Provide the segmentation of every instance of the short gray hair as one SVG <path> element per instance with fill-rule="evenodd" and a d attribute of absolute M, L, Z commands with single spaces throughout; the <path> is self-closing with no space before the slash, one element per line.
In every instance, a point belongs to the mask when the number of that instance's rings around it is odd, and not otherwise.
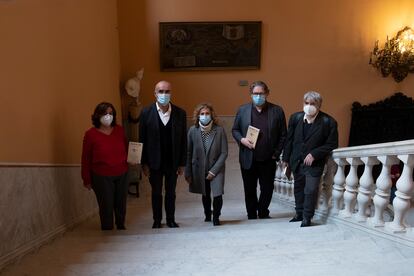
<path fill-rule="evenodd" d="M 322 103 L 322 98 L 320 94 L 318 92 L 314 91 L 309 91 L 304 94 L 304 101 L 309 100 L 310 100 L 314 101 L 317 107 L 320 108 Z"/>

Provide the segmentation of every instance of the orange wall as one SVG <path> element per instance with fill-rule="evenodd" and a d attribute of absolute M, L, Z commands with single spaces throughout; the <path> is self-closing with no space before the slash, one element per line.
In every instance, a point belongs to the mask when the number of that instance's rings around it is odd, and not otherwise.
<path fill-rule="evenodd" d="M 237 86 L 238 81 L 260 79 L 269 83 L 271 90 L 270 98 L 284 107 L 287 115 L 300 108 L 302 96 L 306 90 L 313 89 L 320 91 L 325 101 L 323 108 L 339 120 L 341 146 L 347 145 L 352 101 L 368 103 L 382 99 L 398 91 L 414 97 L 414 74 L 398 85 L 390 78 L 384 79 L 368 64 L 369 54 L 376 39 L 383 41 L 387 35 L 394 35 L 397 30 L 406 25 L 414 26 L 414 2 L 410 0 L 346 0 L 338 1 L 322 0 L 300 1 L 264 0 L 255 1 L 245 0 L 210 1 L 189 0 L 10 0 L 0 2 L 0 102 L 2 106 L 0 115 L 0 162 L 79 163 L 83 132 L 90 127 L 90 116 L 96 104 L 103 100 L 113 102 L 118 110 L 120 106 L 118 82 L 121 71 L 121 82 L 132 76 L 138 68 L 145 67 L 141 98 L 144 105 L 153 101 L 153 85 L 160 79 L 171 80 L 174 90 L 173 101 L 191 113 L 195 104 L 206 100 L 212 102 L 220 115 L 233 115 L 239 105 L 249 100 L 247 88 Z M 159 71 L 158 21 L 223 21 L 227 20 L 259 20 L 263 22 L 262 69 L 253 71 L 163 72 Z"/>
<path fill-rule="evenodd" d="M 83 134 L 85 130 L 91 126 L 90 116 L 97 103 L 103 100 L 112 102 L 118 107 L 120 106 L 119 91 L 118 87 L 119 83 L 120 65 L 117 23 L 116 0 L 12 0 L 8 1 L 0 1 L 0 97 L 1 109 L 0 124 L 3 128 L 0 132 L 0 162 L 31 162 L 62 163 L 79 163 Z"/>
<path fill-rule="evenodd" d="M 395 83 L 391 78 L 382 78 L 378 72 L 367 63 L 376 38 L 383 42 L 387 35 L 393 36 L 398 30 L 406 25 L 414 26 L 414 0 L 345 0 L 339 1 L 323 0 L 301 1 L 269 0 L 211 0 L 207 1 L 197 0 L 118 0 L 118 12 L 120 31 L 121 69 L 121 80 L 124 81 L 133 75 L 138 68 L 144 67 L 145 71 L 142 83 L 141 98 L 143 103 L 147 104 L 153 101 L 153 87 L 156 81 L 163 79 L 171 81 L 173 85 L 173 102 L 185 108 L 189 114 L 195 105 L 202 101 L 211 101 L 220 115 L 233 115 L 240 104 L 249 101 L 247 88 L 238 86 L 238 80 L 265 80 L 271 88 L 270 100 L 283 105 L 287 115 L 301 108 L 303 94 L 308 90 L 318 90 L 324 98 L 323 109 L 334 116 L 339 121 L 340 145 L 346 147 L 348 140 L 352 102 L 358 101 L 364 104 L 380 100 L 391 95 L 396 91 L 401 91 L 407 95 L 414 96 L 414 75 L 411 75 L 400 84 Z M 262 39 L 262 65 L 260 70 L 247 71 L 159 72 L 158 21 L 230 21 L 256 20 L 263 22 Z"/>

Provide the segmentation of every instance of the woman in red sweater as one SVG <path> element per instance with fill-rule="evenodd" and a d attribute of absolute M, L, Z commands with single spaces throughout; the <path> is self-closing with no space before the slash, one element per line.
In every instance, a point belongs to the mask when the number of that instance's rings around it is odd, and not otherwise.
<path fill-rule="evenodd" d="M 117 229 L 121 230 L 125 229 L 125 220 L 127 196 L 128 187 L 127 178 L 127 142 L 123 127 L 116 124 L 116 111 L 112 104 L 106 102 L 102 102 L 96 106 L 95 110 L 92 116 L 92 122 L 94 127 L 90 128 L 84 135 L 82 155 L 82 165 L 81 172 L 84 186 L 88 189 L 93 189 L 96 195 L 98 204 L 102 230 L 113 230 L 113 217 L 115 213 L 115 222 Z"/>

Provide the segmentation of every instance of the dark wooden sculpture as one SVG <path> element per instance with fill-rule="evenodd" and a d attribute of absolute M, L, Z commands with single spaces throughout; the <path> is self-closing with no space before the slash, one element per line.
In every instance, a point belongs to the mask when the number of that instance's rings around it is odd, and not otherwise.
<path fill-rule="evenodd" d="M 400 92 L 399 92 L 382 101 L 367 105 L 362 105 L 358 102 L 354 102 L 352 108 L 352 116 L 349 140 L 349 146 L 353 146 L 398 141 L 412 139 L 414 139 L 414 100 Z"/>

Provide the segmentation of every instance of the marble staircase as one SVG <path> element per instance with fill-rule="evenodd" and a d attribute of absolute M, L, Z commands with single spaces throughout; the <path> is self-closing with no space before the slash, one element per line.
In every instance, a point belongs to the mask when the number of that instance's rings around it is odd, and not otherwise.
<path fill-rule="evenodd" d="M 95 216 L 36 251 L 24 257 L 2 271 L 2 275 L 206 275 L 394 275 L 412 275 L 412 265 L 414 261 L 414 248 L 379 237 L 334 221 L 326 223 L 315 218 L 313 227 L 299 228 L 300 223 L 288 223 L 294 212 L 292 207 L 282 203 L 276 194 L 270 208 L 272 219 L 256 220 L 247 220 L 244 205 L 242 185 L 237 159 L 237 146 L 231 143 L 228 162 L 222 219 L 223 225 L 215 227 L 210 223 L 203 221 L 201 197 L 187 192 L 187 186 L 181 177 L 178 182 L 176 219 L 181 228 L 170 229 L 165 226 L 161 229 L 151 230 L 152 220 L 148 181 L 144 180 L 141 186 L 141 198 L 136 198 L 131 196 L 128 203 L 127 230 L 103 232 L 99 230 L 99 218 Z"/>
<path fill-rule="evenodd" d="M 314 227 L 300 228 L 298 223 L 288 223 L 292 211 L 276 202 L 272 204 L 272 219 L 248 221 L 241 212 L 243 207 L 238 200 L 225 200 L 226 211 L 223 209 L 223 226 L 215 227 L 203 220 L 199 201 L 178 203 L 180 229 L 163 228 L 156 230 L 151 229 L 151 215 L 139 199 L 131 199 L 129 208 L 128 231 L 112 231 L 103 233 L 97 230 L 98 219 L 94 218 L 18 262 L 4 271 L 4 275 L 235 275 L 333 275 L 409 275 L 414 261 L 414 248 L 397 244 L 357 230 L 332 223 L 324 225 L 316 220 Z"/>

